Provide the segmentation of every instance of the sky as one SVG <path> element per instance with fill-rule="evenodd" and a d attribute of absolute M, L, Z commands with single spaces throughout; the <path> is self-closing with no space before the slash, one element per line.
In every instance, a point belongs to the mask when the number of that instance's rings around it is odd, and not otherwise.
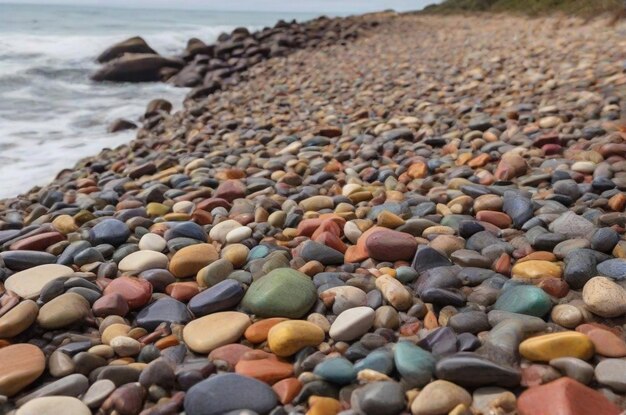
<path fill-rule="evenodd" d="M 435 3 L 439 0 L 231 0 L 227 1 L 223 0 L 0 0 L 0 3 L 29 4 L 36 4 L 96 6 L 116 7 L 149 8 L 220 10 L 237 11 L 273 11 L 296 12 L 339 13 L 360 13 L 390 9 L 401 11 L 415 10 L 420 9 L 429 4 Z"/>

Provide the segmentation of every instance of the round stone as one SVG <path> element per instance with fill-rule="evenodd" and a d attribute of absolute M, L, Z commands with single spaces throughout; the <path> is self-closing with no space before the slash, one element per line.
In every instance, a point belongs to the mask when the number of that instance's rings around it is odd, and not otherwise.
<path fill-rule="evenodd" d="M 41 307 L 37 318 L 37 322 L 42 328 L 50 330 L 59 329 L 80 322 L 91 313 L 91 307 L 88 301 L 82 296 L 73 292 L 68 292 L 53 299 Z"/>
<path fill-rule="evenodd" d="M 152 251 L 161 252 L 167 247 L 167 243 L 163 237 L 157 234 L 153 233 L 148 233 L 143 235 L 140 240 L 138 245 L 140 250 L 147 250 Z"/>
<path fill-rule="evenodd" d="M 0 317 L 0 338 L 10 338 L 18 335 L 28 328 L 36 319 L 38 314 L 39 308 L 35 302 L 31 300 L 24 300 L 11 309 L 5 314 Z"/>
<path fill-rule="evenodd" d="M 539 260 L 527 260 L 529 261 L 519 262 L 514 265 L 511 271 L 512 276 L 516 278 L 525 278 L 529 279 L 542 278 L 562 278 L 562 268 L 557 264 L 552 262 Z"/>
<path fill-rule="evenodd" d="M 583 300 L 589 311 L 602 317 L 610 318 L 620 316 L 626 313 L 626 290 L 608 278 L 599 276 L 590 279 L 583 288 L 582 295 Z"/>
<path fill-rule="evenodd" d="M 247 291 L 241 303 L 244 308 L 261 317 L 277 317 L 298 318 L 304 315 L 315 303 L 317 296 L 317 292 L 314 284 L 308 276 L 290 268 L 278 268 L 253 282 Z"/>
<path fill-rule="evenodd" d="M 73 275 L 73 269 L 65 265 L 51 264 L 46 264 L 33 267 L 23 271 L 18 272 L 10 276 L 4 283 L 6 290 L 11 291 L 23 298 L 34 299 L 38 297 L 43 287 L 50 282 L 60 277 Z"/>
<path fill-rule="evenodd" d="M 115 293 L 119 294 L 127 301 L 128 305 L 131 310 L 140 308 L 147 304 L 150 300 L 152 295 L 152 285 L 146 280 L 139 278 L 122 276 L 115 279 L 107 285 L 103 292 L 106 295 Z"/>
<path fill-rule="evenodd" d="M 16 394 L 33 382 L 44 372 L 46 365 L 46 359 L 42 351 L 36 346 L 29 344 L 15 344 L 0 348 L 0 394 L 11 397 Z"/>
<path fill-rule="evenodd" d="M 185 326 L 183 330 L 183 338 L 188 347 L 195 352 L 206 354 L 218 347 L 238 341 L 251 323 L 249 316 L 243 313 L 230 311 L 226 311 L 208 315 L 192 321 Z"/>
<path fill-rule="evenodd" d="M 220 258 L 217 251 L 213 245 L 204 243 L 187 246 L 177 251 L 171 259 L 169 266 L 170 271 L 175 277 L 180 278 L 195 276 L 199 270 Z"/>
<path fill-rule="evenodd" d="M 80 400 L 74 397 L 64 396 L 48 396 L 33 399 L 22 406 L 17 410 L 16 415 L 58 415 L 60 410 L 63 414 L 73 415 L 91 415 L 91 410 Z"/>
<path fill-rule="evenodd" d="M 325 333 L 320 327 L 310 322 L 299 320 L 292 320 L 278 323 L 269 330 L 268 337 L 268 345 L 271 351 L 278 356 L 285 357 L 293 355 L 303 348 L 309 346 L 317 346 L 325 339 Z"/>
<path fill-rule="evenodd" d="M 132 253 L 121 260 L 118 266 L 120 271 L 125 272 L 132 272 L 136 274 L 149 269 L 166 269 L 168 265 L 168 260 L 167 256 L 160 252 L 157 252 L 153 250 L 143 250 Z"/>
<path fill-rule="evenodd" d="M 494 310 L 500 310 L 520 314 L 524 314 L 538 317 L 542 317 L 550 311 L 551 305 L 550 297 L 541 289 L 533 286 L 523 286 L 514 286 L 504 290 L 498 298 L 494 306 Z"/>
<path fill-rule="evenodd" d="M 472 402 L 472 396 L 464 389 L 450 382 L 443 380 L 436 380 L 423 388 L 411 405 L 411 411 L 413 415 L 433 415 L 446 414 L 453 410 L 456 406 L 461 405 L 470 406 Z"/>
<path fill-rule="evenodd" d="M 259 414 L 269 413 L 277 404 L 276 395 L 270 386 L 258 380 L 232 373 L 225 373 L 216 375 L 202 381 L 193 386 L 186 394 L 184 402 L 184 407 L 186 415 L 220 415 L 228 413 L 240 413 L 240 410 L 249 410 Z"/>
<path fill-rule="evenodd" d="M 89 232 L 90 239 L 93 245 L 105 244 L 109 244 L 114 246 L 118 246 L 126 242 L 131 233 L 127 225 L 122 221 L 115 219 L 105 219 L 94 226 Z"/>

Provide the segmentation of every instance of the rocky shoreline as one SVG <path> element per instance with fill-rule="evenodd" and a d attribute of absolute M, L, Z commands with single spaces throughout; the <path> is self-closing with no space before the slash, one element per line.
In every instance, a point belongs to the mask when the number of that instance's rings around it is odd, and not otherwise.
<path fill-rule="evenodd" d="M 622 102 L 626 92 L 626 26 L 559 18 L 423 16 L 384 14 L 351 18 L 354 25 L 377 23 L 347 43 L 297 50 L 256 63 L 226 88 L 186 100 L 184 110 L 173 113 L 167 100 L 151 101 L 134 142 L 87 157 L 48 186 L 0 203 L 0 412 L 19 415 L 50 414 L 62 408 L 69 414 L 310 414 L 374 415 L 403 414 L 621 414 L 626 406 L 626 318 L 626 129 Z"/>

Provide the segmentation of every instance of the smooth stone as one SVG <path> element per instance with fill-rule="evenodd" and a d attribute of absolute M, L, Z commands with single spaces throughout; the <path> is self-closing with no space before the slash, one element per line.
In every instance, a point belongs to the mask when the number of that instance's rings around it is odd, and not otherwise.
<path fill-rule="evenodd" d="M 592 278 L 597 275 L 597 271 L 596 267 L 597 263 L 596 257 L 592 251 L 585 249 L 576 249 L 569 253 L 565 258 L 564 278 L 570 287 L 576 289 L 581 289 Z"/>
<path fill-rule="evenodd" d="M 307 321 L 297 320 L 291 320 L 278 323 L 269 330 L 268 335 L 268 345 L 271 351 L 275 354 L 282 357 L 291 356 L 307 346 L 318 346 L 325 338 L 325 333 L 320 327 Z"/>
<path fill-rule="evenodd" d="M 151 361 L 142 371 L 138 381 L 143 386 L 147 388 L 153 385 L 157 385 L 169 390 L 174 387 L 176 378 L 174 370 L 169 363 L 162 359 Z"/>
<path fill-rule="evenodd" d="M 134 356 L 138 355 L 141 349 L 142 345 L 136 340 L 132 338 L 125 336 L 117 336 L 111 340 L 109 344 L 112 348 L 116 355 L 123 357 L 127 357 Z"/>
<path fill-rule="evenodd" d="M 106 380 L 99 380 L 93 383 L 82 397 L 82 402 L 90 408 L 94 409 L 98 408 L 115 389 L 116 387 L 112 381 L 104 379 Z"/>
<path fill-rule="evenodd" d="M 36 346 L 29 344 L 22 343 L 20 344 L 15 344 L 0 348 L 0 394 L 11 397 L 19 392 L 27 386 L 32 383 L 44 372 L 46 365 L 46 359 L 42 351 Z"/>
<path fill-rule="evenodd" d="M 42 306 L 37 317 L 37 322 L 42 328 L 50 330 L 59 329 L 80 322 L 91 313 L 91 307 L 88 301 L 82 296 L 72 292 L 68 292 L 57 297 Z"/>
<path fill-rule="evenodd" d="M 566 376 L 571 378 L 585 385 L 590 383 L 594 375 L 594 368 L 588 363 L 580 359 L 572 357 L 563 357 L 559 358 L 553 359 L 548 363 L 552 366 L 556 368 Z"/>
<path fill-rule="evenodd" d="M 160 252 L 149 250 L 144 250 L 135 252 L 123 258 L 118 265 L 119 270 L 123 272 L 132 272 L 137 274 L 150 269 L 166 269 L 169 263 L 167 256 Z"/>
<path fill-rule="evenodd" d="M 577 215 L 571 211 L 567 211 L 561 215 L 549 225 L 549 230 L 552 232 L 561 234 L 566 236 L 570 239 L 577 238 L 590 238 L 596 230 L 596 227 L 589 221 L 582 216 Z"/>
<path fill-rule="evenodd" d="M 307 261 L 318 261 L 324 265 L 343 264 L 344 262 L 344 254 L 341 252 L 326 245 L 310 240 L 308 240 L 298 247 L 299 253 L 302 258 Z"/>
<path fill-rule="evenodd" d="M 403 412 L 406 406 L 404 391 L 400 383 L 391 381 L 381 381 L 377 382 L 369 383 L 362 387 L 355 390 L 351 396 L 351 404 L 352 408 L 362 413 L 370 415 L 398 415 Z"/>
<path fill-rule="evenodd" d="M 111 366 L 100 367 L 92 372 L 90 374 L 90 381 L 95 374 L 96 380 L 103 380 L 107 379 L 111 381 L 119 388 L 120 386 L 138 381 L 141 372 L 140 369 L 129 366 L 119 365 L 109 365 Z"/>
<path fill-rule="evenodd" d="M 253 282 L 248 289 L 241 303 L 244 308 L 261 317 L 277 317 L 298 318 L 303 316 L 313 305 L 317 298 L 317 291 L 311 279 L 306 275 L 290 268 L 278 268 Z"/>
<path fill-rule="evenodd" d="M 79 374 L 72 374 L 47 384 L 37 389 L 33 392 L 27 395 L 22 397 L 16 401 L 17 406 L 21 406 L 30 401 L 37 398 L 49 396 L 71 396 L 76 397 L 81 395 L 89 388 L 89 382 L 86 376 Z"/>
<path fill-rule="evenodd" d="M 488 320 L 487 314 L 481 311 L 468 311 L 456 314 L 448 319 L 448 326 L 458 333 L 462 333 L 466 332 L 474 334 L 484 331 L 488 331 L 491 327 Z"/>
<path fill-rule="evenodd" d="M 608 277 L 614 279 L 618 280 L 622 280 L 626 279 L 626 259 L 620 258 L 615 258 L 604 261 L 597 265 L 597 270 L 599 275 Z"/>
<path fill-rule="evenodd" d="M 186 415 L 221 415 L 231 411 L 247 409 L 260 414 L 269 413 L 277 404 L 277 397 L 273 390 L 266 384 L 258 380 L 236 374 L 227 373 L 213 376 L 196 384 L 187 391 L 184 402 L 184 407 Z"/>
<path fill-rule="evenodd" d="M 175 253 L 172 257 L 169 264 L 169 270 L 176 278 L 184 278 L 194 276 L 203 268 L 213 262 L 218 260 L 219 256 L 216 249 L 213 245 L 205 243 L 201 243 L 184 247 Z"/>
<path fill-rule="evenodd" d="M 590 414 L 603 415 L 619 415 L 622 410 L 606 398 L 603 394 L 584 385 L 570 378 L 564 377 L 546 384 L 527 389 L 519 396 L 517 409 L 520 415 L 555 414 L 572 415 L 586 415 Z"/>
<path fill-rule="evenodd" d="M 226 235 L 225 242 L 228 243 L 237 243 L 242 241 L 248 238 L 252 235 L 252 229 L 246 226 L 242 226 L 232 230 Z"/>
<path fill-rule="evenodd" d="M 34 399 L 25 404 L 17 410 L 16 415 L 58 415 L 60 409 L 63 414 L 72 415 L 91 415 L 91 410 L 80 400 L 74 397 L 56 396 L 48 396 Z"/>
<path fill-rule="evenodd" d="M 133 277 L 121 276 L 111 281 L 106 287 L 102 293 L 105 295 L 116 293 L 121 295 L 126 301 L 131 310 L 136 310 L 146 305 L 151 300 L 153 287 L 147 280 Z"/>
<path fill-rule="evenodd" d="M 384 349 L 378 349 L 380 350 L 375 350 L 370 353 L 364 358 L 355 364 L 355 370 L 358 372 L 365 369 L 375 370 L 376 371 L 387 375 L 391 374 L 395 367 L 393 353 Z"/>
<path fill-rule="evenodd" d="M 394 351 L 394 361 L 397 369 L 401 376 L 403 381 L 410 387 L 422 387 L 428 383 L 432 378 L 435 367 L 435 360 L 432 354 L 409 342 L 405 341 L 401 341 L 396 344 Z"/>
<path fill-rule="evenodd" d="M 41 265 L 50 264 L 54 264 L 57 260 L 56 256 L 46 252 L 18 250 L 14 251 L 10 251 L 0 252 L 0 258 L 4 263 L 7 268 L 16 271 L 20 271 Z"/>
<path fill-rule="evenodd" d="M 26 299 L 36 299 L 40 294 L 44 286 L 50 282 L 60 277 L 73 275 L 73 269 L 65 265 L 51 264 L 47 264 L 33 267 L 23 271 L 18 272 L 10 276 L 4 283 L 5 289 L 13 292 L 19 296 Z"/>
<path fill-rule="evenodd" d="M 519 347 L 520 354 L 525 358 L 532 361 L 547 362 L 554 359 L 562 357 L 575 357 L 584 360 L 590 359 L 594 353 L 594 346 L 590 339 L 584 334 L 574 331 L 561 332 L 542 335 L 530 338 L 522 342 Z"/>
<path fill-rule="evenodd" d="M 445 256 L 438 251 L 432 248 L 428 247 L 420 247 L 417 251 L 414 258 L 412 263 L 412 267 L 420 274 L 425 271 L 434 268 L 444 266 L 453 266 L 452 262 Z"/>
<path fill-rule="evenodd" d="M 351 341 L 361 337 L 364 334 L 372 327 L 375 319 L 375 311 L 369 307 L 362 306 L 349 309 L 339 314 L 331 326 L 329 333 L 330 337 L 337 341 Z"/>
<path fill-rule="evenodd" d="M 604 359 L 596 366 L 594 371 L 596 380 L 601 384 L 609 387 L 613 390 L 619 393 L 626 393 L 626 361 L 622 359 Z"/>
<path fill-rule="evenodd" d="M 201 316 L 220 311 L 227 310 L 236 306 L 244 296 L 244 287 L 237 281 L 229 279 L 221 282 L 203 291 L 191 298 L 188 304 L 189 310 L 196 316 Z"/>
<path fill-rule="evenodd" d="M 493 308 L 495 310 L 507 311 L 513 313 L 529 315 L 537 317 L 543 317 L 550 311 L 551 305 L 550 297 L 541 289 L 533 286 L 521 285 L 517 285 L 504 290 L 498 298 Z"/>
<path fill-rule="evenodd" d="M 180 222 L 173 224 L 173 226 L 165 232 L 164 237 L 167 241 L 178 238 L 184 238 L 191 239 L 202 242 L 207 242 L 207 236 L 202 226 L 194 222 L 188 221 Z"/>
<path fill-rule="evenodd" d="M 39 308 L 35 302 L 31 300 L 23 300 L 10 310 L 0 317 L 0 338 L 10 338 L 18 335 L 30 327 L 35 321 L 39 312 Z"/>
<path fill-rule="evenodd" d="M 183 338 L 187 346 L 196 353 L 206 354 L 218 347 L 238 341 L 251 323 L 249 315 L 243 313 L 230 311 L 225 311 L 212 314 L 193 320 L 184 327 L 183 332 Z"/>
<path fill-rule="evenodd" d="M 131 234 L 130 230 L 124 222 L 116 219 L 105 219 L 97 224 L 89 230 L 89 235 L 91 243 L 95 246 L 101 244 L 109 244 L 117 247 L 125 243 Z"/>
<path fill-rule="evenodd" d="M 407 233 L 386 229 L 382 229 L 368 235 L 365 242 L 365 246 L 370 257 L 380 261 L 388 261 L 392 262 L 400 260 L 410 261 L 414 256 L 417 249 L 417 242 L 414 236 Z"/>
<path fill-rule="evenodd" d="M 146 250 L 158 252 L 163 252 L 167 246 L 166 240 L 161 236 L 157 234 L 153 233 L 148 233 L 143 235 L 140 240 L 138 244 L 140 250 Z"/>
<path fill-rule="evenodd" d="M 447 414 L 459 405 L 471 406 L 472 400 L 472 396 L 463 388 L 450 382 L 443 380 L 436 380 L 423 388 L 415 399 L 411 405 L 411 413 L 414 415 L 432 415 Z"/>
<path fill-rule="evenodd" d="M 121 294 L 115 293 L 104 295 L 94 302 L 92 306 L 92 310 L 95 316 L 100 317 L 105 317 L 111 315 L 125 316 L 129 311 L 129 307 L 125 298 Z"/>
<path fill-rule="evenodd" d="M 323 291 L 320 295 L 321 300 L 325 302 L 327 298 L 332 300 L 332 310 L 334 314 L 338 315 L 347 310 L 354 307 L 365 306 L 367 303 L 367 295 L 362 289 L 352 286 L 347 285 L 345 286 L 333 287 Z"/>
<path fill-rule="evenodd" d="M 72 357 L 65 353 L 58 350 L 55 350 L 49 357 L 47 363 L 49 372 L 53 377 L 60 378 L 74 373 L 75 365 Z"/>
<path fill-rule="evenodd" d="M 611 253 L 611 252 L 619 241 L 620 240 L 620 236 L 618 232 L 611 228 L 605 227 L 597 230 L 594 234 L 591 240 L 591 248 L 597 251 L 607 253 Z"/>
<path fill-rule="evenodd" d="M 582 289 L 582 298 L 589 311 L 602 317 L 611 318 L 620 316 L 626 313 L 626 290 L 610 279 L 605 277 L 597 276 L 589 280 Z"/>
<path fill-rule="evenodd" d="M 528 198 L 517 192 L 513 191 L 506 191 L 504 194 L 503 206 L 502 210 L 512 219 L 514 227 L 519 229 L 528 221 L 533 217 L 534 211 L 532 201 Z"/>
<path fill-rule="evenodd" d="M 219 283 L 227 279 L 229 275 L 233 273 L 234 268 L 231 262 L 223 258 L 215 261 L 198 271 L 196 275 L 196 280 L 199 286 L 203 286 L 210 287 Z"/>
<path fill-rule="evenodd" d="M 270 329 L 279 323 L 289 319 L 283 318 L 269 318 L 257 321 L 247 328 L 244 335 L 249 342 L 256 344 L 261 343 L 267 340 L 267 337 Z"/>
<path fill-rule="evenodd" d="M 481 414 L 487 414 L 491 412 L 500 413 L 513 413 L 516 408 L 516 396 L 511 392 L 503 388 L 497 387 L 483 387 L 475 390 L 472 397 L 473 399 L 471 410 Z"/>
<path fill-rule="evenodd" d="M 386 301 L 390 303 L 394 308 L 400 311 L 408 310 L 413 304 L 413 298 L 410 292 L 404 287 L 400 281 L 388 275 L 382 275 L 376 279 L 375 285 L 381 292 Z"/>
<path fill-rule="evenodd" d="M 219 242 L 223 244 L 226 242 L 226 238 L 229 233 L 234 230 L 243 226 L 242 224 L 232 219 L 228 219 L 213 226 L 209 233 L 209 237 L 211 240 Z"/>
<path fill-rule="evenodd" d="M 519 370 L 496 363 L 486 359 L 474 353 L 467 353 L 463 352 L 449 357 L 445 357 L 437 362 L 435 373 L 438 378 L 449 381 L 464 387 L 473 388 L 484 386 L 495 385 L 505 387 L 514 387 L 520 384 L 521 374 Z"/>
<path fill-rule="evenodd" d="M 584 331 L 577 327 L 577 330 L 587 335 L 594 345 L 595 352 L 600 355 L 608 357 L 626 357 L 626 343 L 621 336 L 619 336 L 611 331 L 599 328 L 592 328 Z"/>
<path fill-rule="evenodd" d="M 352 363 L 346 359 L 341 357 L 334 358 L 330 358 L 326 359 L 317 365 L 314 370 L 313 373 L 326 381 L 342 385 L 351 383 L 356 379 L 357 373 Z"/>
<path fill-rule="evenodd" d="M 529 279 L 544 278 L 562 278 L 562 268 L 557 264 L 552 262 L 539 260 L 527 260 L 529 261 L 519 262 L 514 265 L 511 271 L 511 275 L 515 278 L 525 278 Z"/>

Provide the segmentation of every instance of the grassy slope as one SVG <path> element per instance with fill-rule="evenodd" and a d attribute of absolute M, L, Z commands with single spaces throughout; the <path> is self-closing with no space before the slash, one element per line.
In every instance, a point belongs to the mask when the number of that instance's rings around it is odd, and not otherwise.
<path fill-rule="evenodd" d="M 490 11 L 495 12 L 519 12 L 532 15 L 537 15 L 550 12 L 561 12 L 589 17 L 605 13 L 614 13 L 620 11 L 624 6 L 623 0 L 445 0 L 440 4 L 427 7 L 424 11 L 429 12 L 445 13 Z"/>

